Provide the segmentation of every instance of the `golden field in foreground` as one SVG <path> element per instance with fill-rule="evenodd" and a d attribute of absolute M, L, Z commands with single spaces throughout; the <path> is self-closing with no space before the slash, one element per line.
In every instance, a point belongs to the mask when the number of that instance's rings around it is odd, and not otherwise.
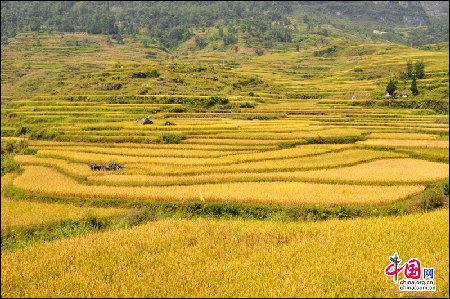
<path fill-rule="evenodd" d="M 316 223 L 286 223 L 261 221 L 193 220 L 161 220 L 127 230 L 98 233 L 31 246 L 12 252 L 2 253 L 1 265 L 2 297 L 56 297 L 60 296 L 87 297 L 207 297 L 211 296 L 238 297 L 386 297 L 409 296 L 399 292 L 391 277 L 384 275 L 384 269 L 389 263 L 389 257 L 396 251 L 404 262 L 411 258 L 418 258 L 422 263 L 422 267 L 434 267 L 437 292 L 430 292 L 425 296 L 448 297 L 449 273 L 449 210 L 438 210 L 429 213 L 404 216 L 346 220 L 334 220 Z"/>

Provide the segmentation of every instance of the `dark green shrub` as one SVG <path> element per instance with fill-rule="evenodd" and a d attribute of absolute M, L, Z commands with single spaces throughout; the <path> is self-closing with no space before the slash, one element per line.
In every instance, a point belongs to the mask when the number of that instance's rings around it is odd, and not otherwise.
<path fill-rule="evenodd" d="M 315 51 L 313 53 L 314 57 L 329 56 L 331 56 L 335 54 L 337 50 L 337 46 L 332 46 L 334 47 L 329 47 L 323 50 Z"/>
<path fill-rule="evenodd" d="M 1 154 L 15 153 L 19 153 L 24 151 L 28 146 L 28 142 L 25 140 L 15 141 L 17 140 L 4 140 L 6 141 L 1 141 Z"/>
<path fill-rule="evenodd" d="M 13 160 L 14 154 L 2 154 L 1 157 L 1 176 L 5 175 L 7 173 L 12 172 L 18 170 L 20 165 L 16 162 Z"/>
<path fill-rule="evenodd" d="M 158 136 L 155 141 L 156 143 L 169 144 L 177 144 L 179 143 L 186 138 L 186 136 L 182 134 L 164 133 Z"/>
<path fill-rule="evenodd" d="M 45 140 L 53 140 L 57 136 L 56 133 L 50 131 L 44 128 L 38 129 L 40 128 L 33 130 L 32 130 L 29 137 L 30 139 Z"/>
<path fill-rule="evenodd" d="M 247 116 L 246 119 L 251 120 L 256 119 L 261 120 L 265 120 L 278 119 L 281 117 L 277 115 L 257 115 L 255 116 Z M 285 116 L 280 116 L 283 117 Z"/>
<path fill-rule="evenodd" d="M 155 69 L 150 69 L 149 71 L 145 72 L 133 72 L 131 76 L 133 78 L 156 78 L 160 76 L 159 72 Z"/>
<path fill-rule="evenodd" d="M 256 107 L 252 104 L 248 102 L 244 103 L 246 104 L 242 104 L 241 103 L 240 108 L 252 108 Z"/>
<path fill-rule="evenodd" d="M 252 207 L 248 209 L 248 213 L 251 218 L 258 219 L 264 219 L 268 217 L 268 211 L 265 209 L 261 207 Z"/>
<path fill-rule="evenodd" d="M 347 209 L 346 208 L 341 206 L 337 210 L 337 214 L 340 220 L 341 219 L 349 218 L 350 216 Z"/>
<path fill-rule="evenodd" d="M 25 126 L 19 126 L 16 130 L 16 136 L 19 136 L 27 134 L 30 130 L 31 129 Z"/>
<path fill-rule="evenodd" d="M 445 197 L 443 193 L 436 190 L 433 190 L 429 195 L 424 198 L 420 205 L 420 208 L 425 211 L 439 207 L 443 206 L 445 202 Z"/>
<path fill-rule="evenodd" d="M 292 142 L 290 143 L 282 143 L 277 145 L 278 149 L 285 149 L 292 148 L 296 146 L 305 143 L 303 142 Z"/>
<path fill-rule="evenodd" d="M 178 113 L 182 113 L 186 112 L 186 108 L 180 107 L 173 107 L 175 108 L 171 108 L 170 107 L 169 112 Z"/>
<path fill-rule="evenodd" d="M 309 144 L 347 144 L 354 143 L 358 141 L 362 141 L 366 139 L 365 138 L 364 136 L 357 136 L 337 137 L 321 137 L 320 136 L 316 137 L 306 138 L 306 143 Z"/>
<path fill-rule="evenodd" d="M 125 218 L 125 220 L 126 226 L 131 227 L 141 224 L 148 221 L 152 221 L 156 220 L 156 216 L 154 212 L 154 211 L 149 208 L 143 208 L 141 209 L 133 209 L 129 212 Z"/>

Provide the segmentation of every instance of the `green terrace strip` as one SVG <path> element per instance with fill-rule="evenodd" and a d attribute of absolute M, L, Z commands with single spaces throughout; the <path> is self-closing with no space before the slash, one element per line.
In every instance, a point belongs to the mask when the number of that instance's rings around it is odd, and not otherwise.
<path fill-rule="evenodd" d="M 156 220 L 156 216 L 151 209 L 131 209 L 127 214 L 123 216 L 101 217 L 92 215 L 81 219 L 67 219 L 62 221 L 31 225 L 23 227 L 18 227 L 1 231 L 1 250 L 12 250 L 34 244 L 34 243 L 52 241 L 58 239 L 72 237 L 89 233 L 96 231 L 127 229 L 145 222 Z"/>
<path fill-rule="evenodd" d="M 16 200 L 29 200 L 43 202 L 50 202 L 69 203 L 75 205 L 84 206 L 88 205 L 98 207 L 115 207 L 130 208 L 129 214 L 123 216 L 103 217 L 91 216 L 75 220 L 71 219 L 58 222 L 41 224 L 1 231 L 1 250 L 12 250 L 30 245 L 39 242 L 43 242 L 90 233 L 95 231 L 124 229 L 148 222 L 169 218 L 179 219 L 184 218 L 192 219 L 205 217 L 210 218 L 258 220 L 292 222 L 297 221 L 320 221 L 332 219 L 346 219 L 358 217 L 372 217 L 402 215 L 430 211 L 442 207 L 448 207 L 449 202 L 448 191 L 448 180 L 428 185 L 423 193 L 411 197 L 403 201 L 383 206 L 369 207 L 339 207 L 335 208 L 313 207 L 293 207 L 230 203 L 212 203 L 198 202 L 184 203 L 133 201 L 128 201 L 112 199 L 95 199 L 29 194 L 14 188 L 11 184 L 6 187 L 4 194 Z"/>
<path fill-rule="evenodd" d="M 387 100 L 377 101 L 373 100 L 367 101 L 356 101 L 349 104 L 357 106 L 376 107 L 385 107 L 398 108 L 421 109 L 430 109 L 439 114 L 449 114 L 448 101 L 442 100 L 437 100 L 423 100 L 419 101 L 411 100 Z"/>
<path fill-rule="evenodd" d="M 440 162 L 449 164 L 449 149 L 441 149 L 407 148 L 400 148 L 381 146 L 376 146 L 364 145 L 362 148 L 369 150 L 389 151 L 398 153 L 405 154 L 412 158 L 425 160 L 433 162 Z"/>
<path fill-rule="evenodd" d="M 423 159 L 426 160 L 436 162 L 450 163 L 449 162 L 448 150 L 445 150 L 447 154 L 447 156 L 439 156 L 431 153 L 429 154 L 422 152 L 421 153 L 419 148 L 419 150 L 410 149 L 396 149 L 395 152 L 408 154 L 411 158 Z"/>

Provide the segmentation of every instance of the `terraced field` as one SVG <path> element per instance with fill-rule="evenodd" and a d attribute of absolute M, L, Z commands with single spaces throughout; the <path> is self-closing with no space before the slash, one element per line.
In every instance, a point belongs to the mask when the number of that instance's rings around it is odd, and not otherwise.
<path fill-rule="evenodd" d="M 130 121 L 111 122 L 112 114 L 102 114 L 105 119 L 93 125 L 77 117 L 99 109 L 106 104 L 100 102 L 95 106 L 81 106 L 80 114 L 72 114 L 70 103 L 60 108 L 67 119 L 63 122 L 53 123 L 51 129 L 57 141 L 29 140 L 29 148 L 36 151 L 35 156 L 19 155 L 14 158 L 25 166 L 25 173 L 15 179 L 14 186 L 24 190 L 50 195 L 85 196 L 124 198 L 137 198 L 145 200 L 181 200 L 198 201 L 202 191 L 204 201 L 236 202 L 257 202 L 307 205 L 324 202 L 317 198 L 326 197 L 327 206 L 347 205 L 346 200 L 339 196 L 338 185 L 345 185 L 346 190 L 362 188 L 372 195 L 379 194 L 374 190 L 388 184 L 392 190 L 385 200 L 359 199 L 350 192 L 351 204 L 365 202 L 375 205 L 397 201 L 424 188 L 426 184 L 448 179 L 448 164 L 444 160 L 432 159 L 427 149 L 449 149 L 449 140 L 442 140 L 442 133 L 448 132 L 448 125 L 436 123 L 443 115 L 416 115 L 414 110 L 404 110 L 401 115 L 394 109 L 351 108 L 352 117 L 357 116 L 358 121 L 332 122 L 347 118 L 348 110 L 321 104 L 321 118 L 308 117 L 307 108 L 312 102 L 292 101 L 289 107 L 287 102 L 276 113 L 286 117 L 271 119 L 246 119 L 247 112 L 234 113 L 231 117 L 227 114 L 194 113 L 175 118 L 158 114 L 152 115 L 155 124 L 143 126 Z M 93 172 L 87 164 L 92 163 L 119 163 L 125 167 L 125 171 L 107 172 Z M 180 144 L 166 144 L 153 142 L 163 134 L 184 137 Z M 325 183 L 330 185 L 318 185 L 332 193 L 323 195 L 312 193 L 306 182 Z M 39 105 L 41 118 L 55 111 L 51 100 L 45 105 Z M 21 100 L 17 100 L 9 112 L 19 114 L 30 105 L 21 106 Z M 136 119 L 136 113 L 126 113 L 127 105 L 122 105 L 120 113 L 124 118 Z M 395 192 L 409 185 L 409 193 Z M 265 103 L 259 103 L 258 109 L 264 110 Z M 267 110 L 264 115 L 277 115 Z M 264 193 L 266 200 L 262 200 L 260 192 Z M 174 125 L 163 125 L 168 121 Z"/>
<path fill-rule="evenodd" d="M 400 296 L 398 290 L 382 272 L 395 250 L 405 259 L 416 257 L 436 269 L 438 291 L 430 296 L 448 296 L 448 222 L 449 134 L 448 98 L 446 113 L 432 108 L 406 108 L 365 103 L 384 93 L 384 84 L 389 75 L 404 68 L 406 59 L 426 61 L 426 79 L 420 82 L 423 93 L 419 97 L 402 101 L 425 100 L 448 93 L 448 51 L 426 51 L 393 44 L 367 44 L 370 54 L 355 55 L 359 47 L 352 46 L 334 58 L 313 57 L 311 52 L 270 53 L 240 60 L 228 69 L 220 65 L 222 54 L 207 58 L 200 53 L 189 55 L 181 62 L 149 61 L 143 58 L 144 50 L 130 40 L 118 47 L 108 47 L 101 36 L 66 35 L 63 44 L 56 35 L 41 35 L 41 53 L 35 52 L 32 36 L 23 33 L 2 48 L 2 142 L 23 140 L 29 147 L 12 158 L 21 168 L 2 182 L 2 296 L 209 296 L 220 293 L 225 296 Z M 42 230 L 45 224 L 68 227 L 67 219 L 95 223 L 89 230 L 20 243 L 29 227 Z M 150 67 L 157 69 L 165 81 L 179 74 L 186 80 L 176 88 L 161 85 L 159 78 L 134 79 L 130 73 Z M 118 163 L 126 168 L 118 171 L 92 171 L 88 163 Z M 354 261 L 344 265 L 343 261 L 357 258 L 372 273 L 379 272 L 362 285 L 357 282 L 365 278 Z M 14 73 L 24 62 L 31 67 L 20 78 Z M 276 221 L 326 220 L 320 223 L 280 223 Z M 67 41 L 89 41 L 75 51 Z M 105 85 L 120 82 L 120 90 L 102 90 Z M 154 124 L 144 125 L 135 122 L 148 115 Z M 35 83 L 52 77 L 56 79 L 42 87 Z M 418 242 L 417 249 L 405 244 L 411 237 Z M 358 216 L 384 216 L 377 218 L 342 220 Z M 89 235 L 55 241 L 51 240 L 88 233 Z M 127 230 L 96 233 L 91 231 L 122 229 Z M 120 216 L 127 217 L 125 222 L 113 222 Z M 312 265 L 327 265 L 329 272 Z M 151 219 L 156 222 L 132 228 Z M 199 72 L 196 60 L 206 68 Z M 18 228 L 22 235 L 14 235 L 13 228 Z M 33 92 L 23 90 L 24 86 L 32 86 Z M 242 83 L 254 75 L 253 83 Z M 39 261 L 47 259 L 45 270 Z M 307 285 L 299 277 L 311 279 Z M 393 227 L 400 229 L 394 236 Z"/>
<path fill-rule="evenodd" d="M 87 216 L 105 216 L 122 215 L 127 213 L 127 209 L 103 208 L 81 207 L 70 205 L 55 203 L 50 203 L 30 202 L 13 200 L 8 198 L 3 195 L 4 187 L 11 182 L 12 177 L 9 174 L 2 177 L 1 218 L 1 224 L 2 230 L 8 230 L 37 224 L 60 221 L 66 219 L 76 219 L 83 218 Z"/>

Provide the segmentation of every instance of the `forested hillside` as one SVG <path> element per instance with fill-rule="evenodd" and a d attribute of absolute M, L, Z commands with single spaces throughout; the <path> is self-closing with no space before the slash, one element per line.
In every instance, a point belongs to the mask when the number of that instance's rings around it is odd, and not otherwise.
<path fill-rule="evenodd" d="M 248 47 L 270 49 L 282 43 L 301 48 L 306 40 L 312 39 L 315 43 L 318 35 L 322 43 L 327 43 L 328 37 L 343 36 L 361 41 L 387 41 L 414 46 L 448 41 L 448 2 L 430 1 L 385 1 L 327 1 L 257 2 L 241 1 L 232 2 L 222 1 L 157 2 L 125 1 L 1 1 L 1 28 L 2 44 L 8 43 L 8 39 L 22 32 L 37 31 L 46 33 L 63 32 L 86 32 L 90 34 L 107 34 L 121 43 L 124 35 L 143 35 L 148 38 L 147 42 L 159 45 L 166 51 L 172 51 L 195 35 L 195 46 L 201 49 L 210 44 L 232 48 L 240 41 L 244 41 Z"/>

